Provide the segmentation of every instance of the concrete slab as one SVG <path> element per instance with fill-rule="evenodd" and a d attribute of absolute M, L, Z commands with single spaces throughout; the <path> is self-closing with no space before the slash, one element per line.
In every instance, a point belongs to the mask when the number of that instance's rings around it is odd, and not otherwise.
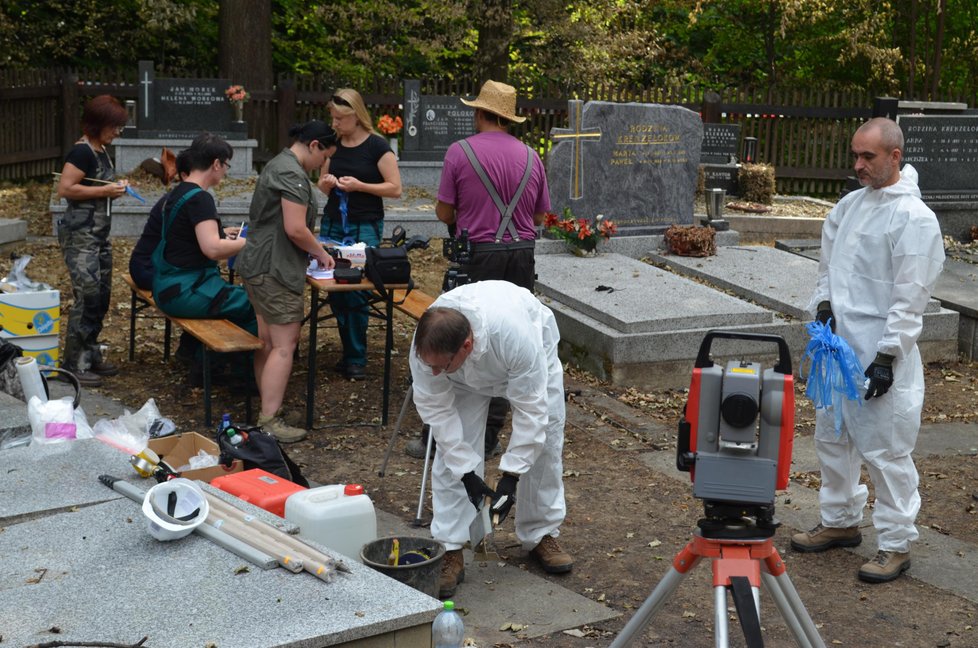
<path fill-rule="evenodd" d="M 292 574 L 280 569 L 265 571 L 247 566 L 241 559 L 196 535 L 172 542 L 158 542 L 147 533 L 138 505 L 101 485 L 95 477 L 105 472 L 134 475 L 123 455 L 92 439 L 64 444 L 13 449 L 0 453 L 0 513 L 5 551 L 0 552 L 0 615 L 4 620 L 4 639 L 19 646 L 34 643 L 52 626 L 60 627 L 59 641 L 96 640 L 129 644 L 146 634 L 154 646 L 178 648 L 209 643 L 256 647 L 313 647 L 337 645 L 368 638 L 383 642 L 376 645 L 423 645 L 430 640 L 430 623 L 441 607 L 440 602 L 357 563 L 348 563 L 352 573 L 327 584 L 308 574 Z"/>
<path fill-rule="evenodd" d="M 711 284 L 757 304 L 797 319 L 810 320 L 807 308 L 817 277 L 818 263 L 808 258 L 768 246 L 730 246 L 717 248 L 717 255 L 704 258 L 683 257 L 674 255 L 656 254 L 650 255 L 649 260 L 661 266 L 666 266 L 683 275 L 706 280 Z M 928 303 L 925 313 L 934 313 L 940 311 L 940 302 L 932 299 Z"/>
<path fill-rule="evenodd" d="M 0 392 L 0 452 L 9 445 L 18 444 L 26 437 L 30 437 L 31 431 L 26 406 L 24 402 L 4 392 Z"/>
<path fill-rule="evenodd" d="M 469 549 L 464 549 L 466 574 L 465 581 L 460 584 L 453 601 L 468 612 L 465 616 L 466 636 L 474 638 L 479 646 L 509 645 L 514 638 L 511 632 L 499 629 L 509 622 L 527 626 L 518 634 L 531 638 L 599 622 L 620 616 L 616 611 L 502 560 L 478 561 Z M 378 510 L 378 532 L 381 537 L 391 535 L 431 538 L 429 529 L 413 527 L 394 515 Z"/>
<path fill-rule="evenodd" d="M 772 323 L 770 312 L 629 257 L 612 253 L 584 259 L 569 255 L 545 255 L 537 260 L 537 289 L 539 293 L 625 334 L 648 333 L 680 330 L 693 326 L 697 328 Z M 601 290 L 602 285 L 614 290 Z"/>
<path fill-rule="evenodd" d="M 0 245 L 13 242 L 22 241 L 26 239 L 28 230 L 26 221 L 18 219 L 5 219 L 0 219 Z"/>

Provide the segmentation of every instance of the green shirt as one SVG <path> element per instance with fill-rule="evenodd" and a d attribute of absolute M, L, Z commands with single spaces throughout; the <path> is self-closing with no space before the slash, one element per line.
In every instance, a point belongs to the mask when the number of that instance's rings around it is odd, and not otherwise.
<path fill-rule="evenodd" d="M 307 252 L 294 245 L 285 232 L 281 202 L 283 198 L 291 202 L 306 206 L 306 227 L 313 229 L 318 207 L 310 179 L 291 150 L 285 149 L 267 164 L 259 176 L 250 206 L 247 242 L 236 263 L 236 270 L 243 278 L 249 279 L 266 273 L 294 292 L 301 294 L 304 290 L 306 269 L 308 265 Z"/>

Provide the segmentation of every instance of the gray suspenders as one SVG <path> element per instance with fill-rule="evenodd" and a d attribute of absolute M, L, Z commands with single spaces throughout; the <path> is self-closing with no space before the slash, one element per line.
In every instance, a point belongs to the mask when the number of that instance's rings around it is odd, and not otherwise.
<path fill-rule="evenodd" d="M 508 231 L 513 241 L 520 241 L 518 232 L 512 220 L 517 205 L 525 190 L 531 175 L 533 166 L 533 150 L 527 145 L 527 165 L 518 188 L 508 206 L 504 204 L 496 189 L 490 180 L 481 164 L 476 157 L 472 148 L 465 139 L 459 141 L 460 146 L 492 199 L 501 216 L 501 221 L 495 236 L 495 243 L 501 243 L 503 234 Z"/>

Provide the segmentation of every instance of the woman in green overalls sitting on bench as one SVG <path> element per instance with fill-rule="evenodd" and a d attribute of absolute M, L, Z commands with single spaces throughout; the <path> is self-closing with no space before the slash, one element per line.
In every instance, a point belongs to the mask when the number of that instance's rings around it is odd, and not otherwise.
<path fill-rule="evenodd" d="M 256 335 L 257 323 L 254 311 L 243 287 L 227 283 L 220 274 L 217 261 L 239 254 L 246 244 L 246 239 L 238 237 L 238 227 L 223 228 L 212 196 L 207 190 L 218 185 L 226 177 L 233 148 L 219 136 L 209 133 L 201 133 L 188 149 L 190 172 L 184 181 L 171 192 L 163 210 L 163 224 L 161 240 L 153 254 L 156 273 L 153 285 L 153 296 L 158 308 L 175 317 L 206 319 L 225 319 Z M 192 378 L 200 371 L 195 365 Z"/>

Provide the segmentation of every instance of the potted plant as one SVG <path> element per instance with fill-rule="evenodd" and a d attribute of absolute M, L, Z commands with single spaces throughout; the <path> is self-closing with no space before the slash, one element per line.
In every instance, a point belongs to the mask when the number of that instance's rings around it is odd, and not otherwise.
<path fill-rule="evenodd" d="M 545 215 L 544 226 L 547 233 L 553 238 L 561 239 L 567 242 L 572 252 L 579 256 L 594 256 L 598 242 L 602 239 L 607 239 L 617 232 L 617 227 L 611 220 L 605 219 L 602 215 L 598 215 L 592 220 L 581 218 L 574 218 L 569 207 L 563 210 L 564 218 L 560 218 L 554 213 L 550 212 Z"/>

